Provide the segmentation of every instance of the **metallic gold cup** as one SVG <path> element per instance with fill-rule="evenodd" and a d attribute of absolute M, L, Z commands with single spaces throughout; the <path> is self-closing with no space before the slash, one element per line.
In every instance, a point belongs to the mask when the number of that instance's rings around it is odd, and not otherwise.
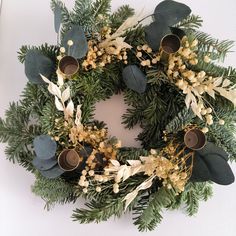
<path fill-rule="evenodd" d="M 181 46 L 181 42 L 180 38 L 176 35 L 172 34 L 167 34 L 169 35 L 164 36 L 161 41 L 160 45 L 161 53 L 161 57 L 162 61 L 167 62 L 169 58 L 169 55 L 175 53 L 179 50 Z"/>
<path fill-rule="evenodd" d="M 201 130 L 197 129 L 191 129 L 185 133 L 184 140 L 185 145 L 189 148 L 193 150 L 199 150 L 203 148 L 205 146 L 206 142 L 206 137 L 204 133 Z"/>
<path fill-rule="evenodd" d="M 59 62 L 58 66 L 59 70 L 64 76 L 69 77 L 73 76 L 74 75 L 78 72 L 79 68 L 79 64 L 77 60 L 74 57 L 70 56 L 64 56 Z"/>
<path fill-rule="evenodd" d="M 58 164 L 61 169 L 65 171 L 72 171 L 76 169 L 77 169 L 81 162 L 79 154 L 73 149 L 66 149 L 62 151 L 58 157 Z"/>

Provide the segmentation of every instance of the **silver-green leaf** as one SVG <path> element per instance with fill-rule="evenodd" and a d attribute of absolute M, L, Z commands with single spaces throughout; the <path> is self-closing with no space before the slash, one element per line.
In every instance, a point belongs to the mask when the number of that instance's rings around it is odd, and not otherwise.
<path fill-rule="evenodd" d="M 129 65 L 124 68 L 122 73 L 123 79 L 127 87 L 139 93 L 144 93 L 146 89 L 147 81 L 146 75 L 140 70 L 138 66 L 134 65 Z"/>

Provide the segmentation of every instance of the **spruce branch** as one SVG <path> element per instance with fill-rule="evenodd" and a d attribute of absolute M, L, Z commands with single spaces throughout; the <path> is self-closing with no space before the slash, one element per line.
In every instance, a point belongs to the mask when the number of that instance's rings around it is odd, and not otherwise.
<path fill-rule="evenodd" d="M 229 52 L 232 52 L 230 50 L 233 46 L 234 45 L 234 41 L 228 40 L 223 40 L 221 41 L 212 37 L 212 36 L 206 33 L 198 31 L 194 32 L 193 31 L 193 35 L 198 39 L 198 50 L 203 53 L 212 55 L 215 59 L 217 57 L 218 60 L 223 62 L 226 56 Z"/>
<path fill-rule="evenodd" d="M 75 194 L 75 190 L 74 185 L 68 182 L 67 182 L 61 178 L 55 179 L 49 179 L 42 176 L 41 174 L 37 173 L 35 182 L 32 187 L 32 192 L 38 196 L 40 196 L 46 203 L 45 208 L 46 206 L 48 210 L 49 209 L 55 205 L 57 203 L 61 204 L 65 204 L 69 202 L 75 202 L 77 198 Z"/>
<path fill-rule="evenodd" d="M 184 29 L 182 30 L 194 31 L 201 27 L 202 25 L 203 20 L 202 20 L 200 16 L 197 15 L 193 15 L 193 14 L 189 16 L 176 25 L 174 26 L 176 27 Z"/>
<path fill-rule="evenodd" d="M 160 223 L 162 219 L 162 215 L 161 214 L 162 210 L 168 207 L 175 202 L 175 195 L 176 197 L 174 190 L 169 190 L 164 187 L 161 187 L 158 191 L 150 195 L 149 199 L 149 203 L 145 209 L 141 209 L 137 208 L 135 213 L 133 214 L 137 215 L 134 219 L 134 224 L 138 226 L 139 231 L 143 231 L 154 230 L 156 226 Z"/>

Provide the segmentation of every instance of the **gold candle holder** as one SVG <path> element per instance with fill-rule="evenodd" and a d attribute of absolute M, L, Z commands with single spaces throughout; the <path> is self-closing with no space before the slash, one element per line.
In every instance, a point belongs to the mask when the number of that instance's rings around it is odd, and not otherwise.
<path fill-rule="evenodd" d="M 201 130 L 197 129 L 191 129 L 185 133 L 184 140 L 185 145 L 189 148 L 193 150 L 199 150 L 203 148 L 205 146 L 206 142 L 206 137 L 204 133 Z"/>
<path fill-rule="evenodd" d="M 58 164 L 61 169 L 65 171 L 72 171 L 78 168 L 81 162 L 79 154 L 73 149 L 66 149 L 62 151 L 58 157 Z"/>
<path fill-rule="evenodd" d="M 79 68 L 79 64 L 77 60 L 77 59 L 73 58 L 75 57 L 69 56 L 65 56 L 59 61 L 58 68 L 61 73 L 62 74 L 67 77 L 70 77 L 74 75 L 78 72 Z"/>
<path fill-rule="evenodd" d="M 181 42 L 180 38 L 176 35 L 172 34 L 168 34 L 163 37 L 160 44 L 161 55 L 161 59 L 164 61 L 168 61 L 169 57 L 169 55 L 175 53 L 179 50 L 181 46 Z"/>

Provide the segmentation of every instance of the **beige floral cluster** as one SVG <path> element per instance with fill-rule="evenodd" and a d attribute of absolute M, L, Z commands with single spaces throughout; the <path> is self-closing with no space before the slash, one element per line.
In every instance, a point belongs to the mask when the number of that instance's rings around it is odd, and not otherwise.
<path fill-rule="evenodd" d="M 110 28 L 106 26 L 102 29 L 101 36 L 102 40 L 101 41 L 97 40 L 90 40 L 88 43 L 89 48 L 88 51 L 86 58 L 83 62 L 82 65 L 85 70 L 94 69 L 98 67 L 103 67 L 115 60 L 121 61 L 125 64 L 127 64 L 128 63 L 127 50 L 133 47 L 130 46 L 130 45 L 125 42 L 125 38 L 121 37 L 113 37 L 111 34 L 111 28 Z"/>
<path fill-rule="evenodd" d="M 201 119 L 205 119 L 207 125 L 213 125 L 213 117 L 211 113 L 214 111 L 204 95 L 207 94 L 215 99 L 215 95 L 220 95 L 224 97 L 229 100 L 236 105 L 236 92 L 235 88 L 231 87 L 231 81 L 226 78 L 218 77 L 213 77 L 209 75 L 204 71 L 197 72 L 187 68 L 187 64 L 194 65 L 198 64 L 199 57 L 196 53 L 198 42 L 195 38 L 191 43 L 186 36 L 182 40 L 182 46 L 177 53 L 170 55 L 169 60 L 167 72 L 168 76 L 185 95 L 186 93 L 185 101 L 187 108 L 191 108 L 194 113 Z M 209 63 L 211 60 L 208 55 L 205 55 L 203 59 L 205 63 Z M 215 113 L 215 117 L 217 118 L 220 125 L 224 125 L 224 120 L 218 118 Z M 206 126 L 203 130 L 204 133 L 208 132 L 208 128 Z"/>
<path fill-rule="evenodd" d="M 140 61 L 140 65 L 144 67 L 147 67 L 151 68 L 151 67 L 159 62 L 161 57 L 160 56 L 159 52 L 157 53 L 153 53 L 152 49 L 146 44 L 142 45 L 137 46 L 136 56 L 139 60 Z"/>

